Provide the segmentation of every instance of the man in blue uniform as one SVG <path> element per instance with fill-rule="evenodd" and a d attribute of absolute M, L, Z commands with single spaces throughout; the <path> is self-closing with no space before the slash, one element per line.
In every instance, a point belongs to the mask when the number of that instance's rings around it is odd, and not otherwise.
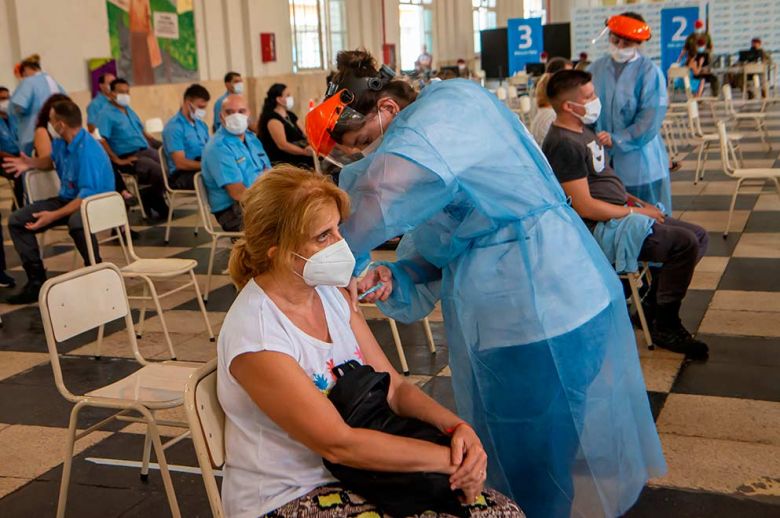
<path fill-rule="evenodd" d="M 97 127 L 103 140 L 101 142 L 115 168 L 121 173 L 135 176 L 139 183 L 150 185 L 141 191 L 142 201 L 148 209 L 155 211 L 160 219 L 168 218 L 168 207 L 164 197 L 165 191 L 162 175 L 162 168 L 157 150 L 161 144 L 145 132 L 143 123 L 131 106 L 129 82 L 121 78 L 113 80 L 110 86 L 110 102 L 102 109 L 98 118 Z"/>
<path fill-rule="evenodd" d="M 226 89 L 226 92 L 215 101 L 213 116 L 213 129 L 215 133 L 220 128 L 221 124 L 220 116 L 221 112 L 222 104 L 227 97 L 232 94 L 242 95 L 244 92 L 244 85 L 242 77 L 239 73 L 231 71 L 224 76 L 224 81 Z"/>
<path fill-rule="evenodd" d="M 10 95 L 8 88 L 0 85 L 0 163 L 4 157 L 11 157 L 18 156 L 20 151 L 17 139 L 17 121 L 13 115 L 9 113 L 10 105 L 9 99 Z M 23 204 L 23 184 L 20 178 L 16 178 L 12 175 L 4 175 L 13 182 L 13 193 L 18 208 Z M 0 174 L 4 174 L 1 169 Z"/>
<path fill-rule="evenodd" d="M 116 78 L 113 74 L 109 73 L 99 75 L 98 84 L 99 91 L 97 94 L 87 106 L 87 129 L 91 134 L 97 126 L 98 117 L 103 108 L 110 103 L 110 85 Z"/>
<path fill-rule="evenodd" d="M 596 125 L 600 145 L 609 148 L 615 171 L 631 194 L 661 208 L 667 216 L 672 214 L 669 159 L 659 132 L 668 106 L 668 98 L 664 77 L 659 67 L 649 58 L 639 53 L 639 47 L 651 37 L 651 30 L 640 15 L 633 13 L 625 13 L 608 19 L 607 27 L 610 41 L 610 54 L 595 61 L 588 70 L 592 74 L 596 93 L 601 100 L 603 109 Z"/>
<path fill-rule="evenodd" d="M 10 234 L 29 280 L 21 292 L 6 301 L 11 304 L 27 304 L 37 301 L 40 289 L 46 278 L 46 274 L 35 235 L 55 225 L 66 225 L 85 263 L 89 262 L 87 247 L 80 211 L 82 200 L 89 196 L 115 190 L 114 176 L 109 159 L 100 145 L 82 126 L 82 117 L 80 107 L 71 101 L 60 101 L 52 106 L 48 128 L 53 140 L 51 157 L 24 157 L 7 159 L 4 164 L 7 171 L 17 173 L 33 168 L 46 170 L 55 167 L 62 183 L 58 196 L 28 205 L 12 213 L 8 223 Z M 96 260 L 100 262 L 97 243 L 93 238 Z"/>
<path fill-rule="evenodd" d="M 221 127 L 212 137 L 204 149 L 202 168 L 203 181 L 206 188 L 211 209 L 224 231 L 238 231 L 242 229 L 243 218 L 239 202 L 244 192 L 263 171 L 271 167 L 270 161 L 260 141 L 251 131 L 247 131 L 250 112 L 245 98 L 240 95 L 230 95 L 224 99 L 220 115 Z"/>
<path fill-rule="evenodd" d="M 173 189 L 194 190 L 194 174 L 201 169 L 201 161 L 203 149 L 209 138 L 208 128 L 203 121 L 210 96 L 209 92 L 202 86 L 198 84 L 192 84 L 185 90 L 181 109 L 167 123 L 162 134 L 163 146 L 165 151 L 169 184 Z"/>

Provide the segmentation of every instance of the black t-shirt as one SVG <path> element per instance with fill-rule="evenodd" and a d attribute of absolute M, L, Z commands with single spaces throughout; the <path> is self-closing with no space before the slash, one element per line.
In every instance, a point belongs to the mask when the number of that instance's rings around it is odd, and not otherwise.
<path fill-rule="evenodd" d="M 588 127 L 584 127 L 582 133 L 559 127 L 553 123 L 541 147 L 561 185 L 566 182 L 583 178 L 587 178 L 591 196 L 596 199 L 615 205 L 625 205 L 627 198 L 625 186 L 608 163 L 608 158 L 604 149 L 598 142 L 594 131 Z"/>

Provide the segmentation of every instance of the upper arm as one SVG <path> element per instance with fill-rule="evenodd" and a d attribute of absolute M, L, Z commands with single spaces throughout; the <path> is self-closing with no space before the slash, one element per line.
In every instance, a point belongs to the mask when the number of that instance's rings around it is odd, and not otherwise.
<path fill-rule="evenodd" d="M 105 140 L 112 138 L 112 130 L 113 124 L 111 123 L 111 119 L 106 112 L 109 109 L 106 107 L 100 111 L 95 122 L 95 125 L 98 129 L 102 138 Z"/>
<path fill-rule="evenodd" d="M 571 198 L 573 207 L 579 214 L 581 209 L 589 203 L 593 199 L 591 195 L 587 178 L 574 179 L 560 183 L 567 196 Z"/>
<path fill-rule="evenodd" d="M 241 171 L 236 159 L 228 149 L 221 147 L 217 147 L 212 150 L 218 154 L 218 162 L 215 167 L 209 168 L 216 184 L 220 187 L 224 187 L 228 184 L 242 182 L 242 176 Z M 243 157 L 245 161 L 247 159 Z"/>
<path fill-rule="evenodd" d="M 41 158 L 51 156 L 52 152 L 52 142 L 47 129 L 37 128 L 34 133 L 33 143 L 37 156 Z"/>
<path fill-rule="evenodd" d="M 222 186 L 226 191 L 231 198 L 236 201 L 239 201 L 246 190 L 245 185 L 240 181 L 238 182 L 229 183 Z"/>
<path fill-rule="evenodd" d="M 184 136 L 183 130 L 179 124 L 169 124 L 165 129 L 162 136 L 164 148 L 166 153 L 172 156 L 175 151 L 182 151 L 185 149 Z"/>
<path fill-rule="evenodd" d="M 284 353 L 272 351 L 260 351 L 241 354 L 233 359 L 229 367 L 230 372 L 240 385 L 259 408 L 266 415 L 293 438 L 324 457 L 330 445 L 342 443 L 344 438 L 351 430 L 329 400 L 318 390 L 298 363 L 290 356 Z"/>
<path fill-rule="evenodd" d="M 275 119 L 270 119 L 267 124 L 267 129 L 270 135 L 277 146 L 281 146 L 288 143 L 283 125 L 280 121 Z"/>

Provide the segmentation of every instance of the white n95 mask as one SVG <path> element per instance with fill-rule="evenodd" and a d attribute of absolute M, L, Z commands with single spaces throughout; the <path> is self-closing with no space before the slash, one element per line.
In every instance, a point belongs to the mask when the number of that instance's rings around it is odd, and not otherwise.
<path fill-rule="evenodd" d="M 116 95 L 116 102 L 121 106 L 126 107 L 130 106 L 131 101 L 130 94 L 121 94 L 121 93 Z"/>
<path fill-rule="evenodd" d="M 244 90 L 244 86 L 243 82 L 240 82 L 233 85 L 233 92 L 238 95 L 242 94 Z"/>
<path fill-rule="evenodd" d="M 191 117 L 195 120 L 203 120 L 206 116 L 206 109 L 194 108 L 191 112 Z"/>
<path fill-rule="evenodd" d="M 306 261 L 302 275 L 298 274 L 308 286 L 329 286 L 346 287 L 350 282 L 356 262 L 354 257 L 345 240 L 343 239 L 317 252 L 307 259 L 296 253 L 296 256 Z"/>
<path fill-rule="evenodd" d="M 582 105 L 586 110 L 586 113 L 583 115 L 575 114 L 584 124 L 589 125 L 594 124 L 598 119 L 600 115 L 602 106 L 599 98 L 598 97 Z"/>
<path fill-rule="evenodd" d="M 10 102 L 9 98 L 4 100 L 0 101 L 0 112 L 8 113 L 8 111 Z"/>
<path fill-rule="evenodd" d="M 620 48 L 614 45 L 615 44 L 610 44 L 609 51 L 613 60 L 619 63 L 625 63 L 629 61 L 635 57 L 638 49 L 632 47 L 630 48 Z"/>
<path fill-rule="evenodd" d="M 248 115 L 240 113 L 234 113 L 225 117 L 225 121 L 224 128 L 230 133 L 234 135 L 242 135 L 247 131 L 248 125 Z"/>
<path fill-rule="evenodd" d="M 286 109 L 288 110 L 292 110 L 294 106 L 294 98 L 293 96 L 289 96 L 286 98 L 285 105 Z"/>

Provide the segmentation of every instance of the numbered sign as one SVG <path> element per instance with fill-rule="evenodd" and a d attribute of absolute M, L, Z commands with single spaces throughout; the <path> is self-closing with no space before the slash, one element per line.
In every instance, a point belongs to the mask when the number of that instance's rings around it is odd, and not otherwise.
<path fill-rule="evenodd" d="M 519 71 L 525 71 L 525 65 L 528 63 L 536 63 L 540 61 L 540 55 L 543 49 L 543 41 L 542 22 L 541 18 L 529 18 L 527 19 L 509 19 L 507 24 L 508 42 L 509 75 L 513 75 Z"/>
<path fill-rule="evenodd" d="M 686 39 L 694 30 L 694 25 L 699 16 L 699 7 L 694 7 L 670 8 L 661 9 L 661 67 L 665 74 L 670 66 L 677 61 L 684 47 Z"/>

